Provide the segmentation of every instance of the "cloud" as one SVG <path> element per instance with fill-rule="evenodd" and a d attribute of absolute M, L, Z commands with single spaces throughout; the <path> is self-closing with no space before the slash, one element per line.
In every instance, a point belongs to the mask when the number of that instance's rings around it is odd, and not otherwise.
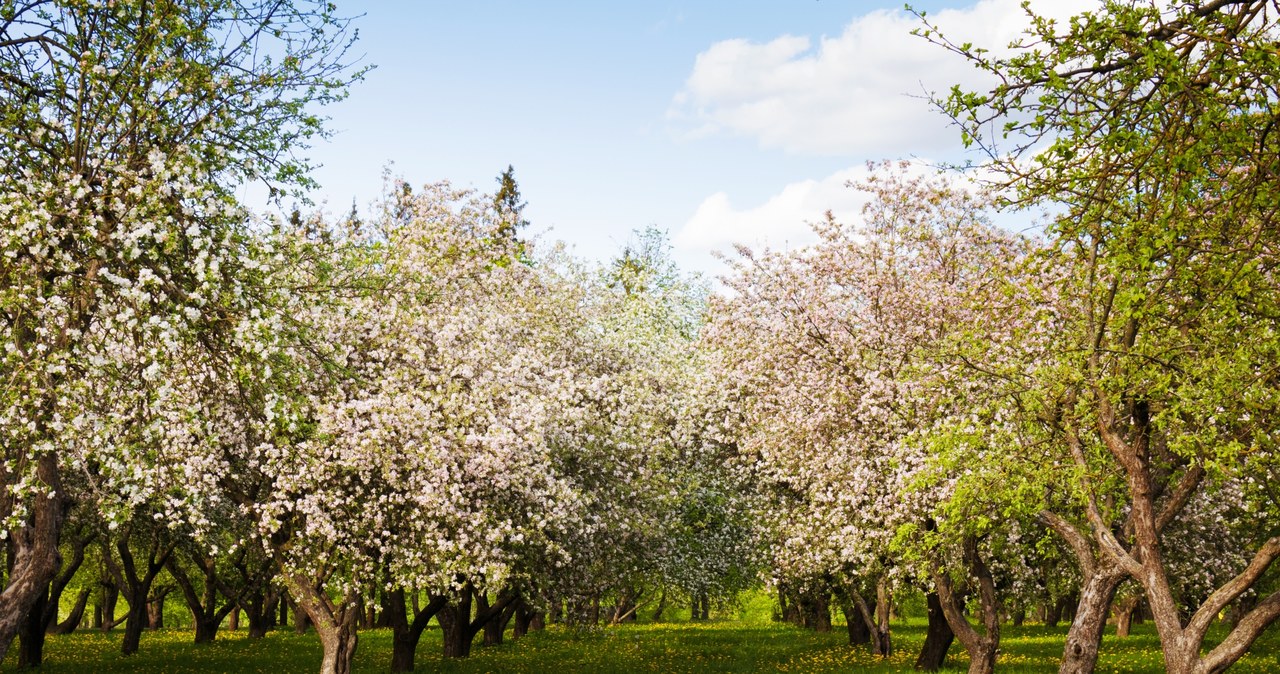
<path fill-rule="evenodd" d="M 865 181 L 873 170 L 865 165 L 841 170 L 819 180 L 805 180 L 789 184 L 763 202 L 753 206 L 735 207 L 728 194 L 721 192 L 706 198 L 672 240 L 677 258 L 681 263 L 692 262 L 694 268 L 713 273 L 724 270 L 720 265 L 706 266 L 711 252 L 730 253 L 735 245 L 742 244 L 754 248 L 794 249 L 817 242 L 810 223 L 821 221 L 829 210 L 838 221 L 855 222 L 861 220 L 861 210 L 868 200 L 867 193 L 848 185 Z M 922 175 L 936 170 L 936 165 L 924 160 L 916 160 L 906 169 L 909 174 Z"/>
<path fill-rule="evenodd" d="M 958 148 L 957 133 L 923 97 L 926 92 L 946 91 L 954 84 L 978 90 L 990 83 L 962 59 L 909 33 L 920 21 L 903 11 L 878 10 L 852 20 L 838 37 L 821 37 L 816 43 L 807 36 L 784 35 L 764 43 L 735 39 L 718 42 L 699 54 L 682 90 L 675 96 L 667 118 L 690 137 L 725 132 L 756 139 L 761 147 L 808 155 L 849 156 L 860 159 L 917 154 L 944 156 Z M 983 0 L 967 8 L 943 10 L 927 17 L 953 40 L 1000 48 L 1018 38 L 1027 20 L 1018 0 Z M 1086 0 L 1062 0 L 1052 4 L 1051 15 L 1064 18 L 1095 4 Z"/>
<path fill-rule="evenodd" d="M 822 219 L 828 209 L 838 218 L 847 220 L 856 216 L 867 199 L 859 192 L 846 186 L 846 182 L 866 176 L 866 168 L 842 170 L 820 180 L 807 180 L 786 185 L 782 190 L 758 205 L 739 207 L 732 203 L 728 194 L 719 192 L 705 199 L 672 241 L 678 249 L 693 252 L 727 251 L 736 244 L 797 247 L 811 243 L 816 239 L 808 224 Z"/>
<path fill-rule="evenodd" d="M 732 253 L 734 246 L 741 244 L 751 248 L 794 249 L 815 243 L 817 238 L 809 224 L 823 219 L 829 210 L 838 222 L 855 223 L 862 221 L 862 210 L 869 200 L 867 193 L 848 184 L 864 182 L 872 173 L 872 169 L 865 165 L 841 170 L 819 180 L 805 180 L 789 184 L 757 205 L 740 207 L 734 205 L 726 193 L 717 193 L 705 199 L 672 239 L 678 262 L 713 276 L 726 270 L 723 264 L 710 264 L 712 252 Z M 1034 234 L 1039 231 L 1041 215 L 1036 212 L 1012 212 L 992 214 L 993 224 L 1012 232 Z M 994 177 L 980 170 L 966 174 L 976 182 L 970 182 L 950 173 L 954 186 L 977 190 L 982 180 Z M 922 176 L 936 172 L 938 164 L 917 158 L 906 167 L 907 175 Z"/>

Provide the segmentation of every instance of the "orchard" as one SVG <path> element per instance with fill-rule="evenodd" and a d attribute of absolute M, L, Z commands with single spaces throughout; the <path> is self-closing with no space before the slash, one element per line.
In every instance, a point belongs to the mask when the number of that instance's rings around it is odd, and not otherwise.
<path fill-rule="evenodd" d="M 391 671 L 412 671 L 426 632 L 447 659 L 542 631 L 625 630 L 683 613 L 702 622 L 752 596 L 768 596 L 778 620 L 825 634 L 843 619 L 849 651 L 886 664 L 905 657 L 894 622 L 915 606 L 923 634 L 909 639 L 908 665 L 935 672 L 957 656 L 976 674 L 1005 666 L 1004 634 L 1033 622 L 1062 628 L 1059 672 L 1093 672 L 1105 658 L 1108 622 L 1124 637 L 1137 619 L 1153 625 L 1160 669 L 1181 674 L 1220 672 L 1242 661 L 1280 616 L 1280 246 L 1280 6 L 1261 0 L 1108 1 L 1064 23 L 1037 16 L 1011 48 L 957 41 L 930 13 L 915 14 L 917 39 L 972 65 L 994 85 L 932 95 L 977 159 L 945 170 L 906 160 L 877 162 L 848 187 L 866 198 L 859 216 L 815 221 L 810 246 L 739 246 L 716 282 L 680 269 L 663 230 L 639 230 L 612 260 L 592 261 L 530 230 L 512 168 L 492 195 L 446 182 L 415 184 L 388 174 L 377 202 L 339 217 L 319 207 L 255 209 L 243 186 L 262 186 L 276 206 L 316 188 L 306 149 L 329 136 L 323 107 L 359 93 L 366 75 L 349 9 L 311 0 L 42 0 L 0 3 L 0 475 L 3 524 L 0 661 L 40 668 L 47 646 L 94 629 L 120 630 L 120 655 L 135 658 L 176 610 L 193 654 L 246 623 L 250 641 L 287 627 L 315 635 L 325 674 L 351 673 L 363 638 L 374 632 Z"/>

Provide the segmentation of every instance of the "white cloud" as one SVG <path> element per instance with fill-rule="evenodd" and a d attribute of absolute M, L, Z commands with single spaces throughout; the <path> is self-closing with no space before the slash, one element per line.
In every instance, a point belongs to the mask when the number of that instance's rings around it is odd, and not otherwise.
<path fill-rule="evenodd" d="M 812 243 L 815 239 L 808 223 L 821 220 L 828 209 L 839 219 L 847 220 L 856 216 L 866 200 L 862 193 L 846 186 L 846 182 L 866 176 L 866 168 L 845 169 L 820 180 L 807 180 L 787 185 L 779 192 L 758 205 L 741 207 L 733 205 L 727 193 L 719 192 L 705 199 L 673 240 L 674 246 L 683 251 L 704 253 L 716 250 L 726 251 L 736 244 L 796 247 Z"/>
<path fill-rule="evenodd" d="M 871 174 L 873 169 L 863 165 L 838 171 L 820 180 L 806 180 L 789 184 L 763 202 L 753 206 L 737 207 L 723 191 L 706 198 L 672 240 L 678 261 L 690 268 L 714 275 L 726 270 L 722 264 L 711 264 L 712 252 L 731 253 L 734 246 L 741 244 L 752 248 L 793 249 L 809 245 L 818 241 L 809 224 L 822 219 L 829 210 L 838 221 L 849 223 L 861 222 L 863 208 L 870 198 L 867 193 L 848 184 L 864 182 Z M 1034 233 L 1040 227 L 1037 213 L 1011 212 L 993 215 L 993 223 L 1011 232 Z M 926 160 L 913 160 L 906 169 L 907 175 L 920 176 L 936 172 L 937 164 Z M 960 181 L 952 184 L 975 190 L 979 183 Z M 976 179 L 985 175 L 980 171 L 968 175 Z"/>
<path fill-rule="evenodd" d="M 838 221 L 855 222 L 861 219 L 861 210 L 868 200 L 867 193 L 848 185 L 864 181 L 872 173 L 867 164 L 838 171 L 820 180 L 806 180 L 789 184 L 763 202 L 753 206 L 737 207 L 723 191 L 704 199 L 691 217 L 672 239 L 678 261 L 705 272 L 716 273 L 724 269 L 719 265 L 707 266 L 712 252 L 729 253 L 738 243 L 754 248 L 794 249 L 814 243 L 817 238 L 809 224 L 823 219 L 828 210 Z M 936 170 L 935 164 L 917 159 L 907 169 L 910 174 L 923 174 Z"/>
<path fill-rule="evenodd" d="M 903 11 L 878 10 L 854 19 L 838 37 L 823 37 L 815 44 L 809 37 L 784 35 L 763 44 L 740 39 L 717 42 L 699 55 L 683 89 L 676 95 L 668 117 L 692 136 L 726 131 L 758 140 L 762 147 L 804 154 L 874 158 L 912 154 L 942 156 L 958 147 L 957 133 L 922 97 L 926 91 L 945 91 L 955 84 L 977 89 L 989 84 L 962 59 L 909 33 L 920 26 L 919 20 Z M 1019 36 L 1027 20 L 1018 0 L 982 0 L 969 8 L 944 10 L 928 16 L 950 39 L 1001 48 Z M 1087 0 L 1056 0 L 1036 9 L 1058 17 L 1067 17 L 1093 4 Z"/>

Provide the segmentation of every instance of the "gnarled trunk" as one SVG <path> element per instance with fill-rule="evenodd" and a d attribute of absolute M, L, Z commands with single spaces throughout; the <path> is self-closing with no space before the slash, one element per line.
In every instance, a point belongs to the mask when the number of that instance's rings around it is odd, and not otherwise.
<path fill-rule="evenodd" d="M 117 586 L 121 588 L 129 605 L 126 620 L 126 626 L 121 645 L 121 653 L 126 656 L 136 653 L 139 647 L 141 635 L 148 621 L 148 602 L 152 585 L 156 577 L 166 564 L 174 548 L 172 543 L 162 542 L 158 537 L 151 542 L 145 567 L 140 574 L 129 545 L 132 532 L 126 532 L 115 546 L 121 562 L 117 564 L 107 545 L 103 546 L 103 559 Z"/>
<path fill-rule="evenodd" d="M 121 653 L 126 656 L 136 653 L 140 646 L 140 638 L 146 624 L 147 616 L 147 604 L 145 595 L 139 597 L 130 592 L 125 595 L 129 605 L 125 623 L 125 629 L 121 645 Z"/>
<path fill-rule="evenodd" d="M 534 618 L 539 614 L 522 599 L 514 603 L 515 610 L 514 619 L 514 623 L 512 631 L 512 638 L 517 639 L 526 635 L 531 630 Z"/>
<path fill-rule="evenodd" d="M 309 616 L 296 600 L 293 601 L 294 617 L 294 632 L 297 634 L 304 634 L 311 628 L 311 621 Z"/>
<path fill-rule="evenodd" d="M 978 632 L 963 615 L 963 601 L 946 572 L 937 567 L 934 572 L 935 584 L 943 613 L 956 638 L 961 642 L 970 658 L 969 674 L 993 674 L 1000 637 L 999 610 L 993 577 L 981 557 L 976 537 L 967 536 L 962 543 L 964 560 L 969 568 L 969 575 L 977 582 L 983 632 Z"/>
<path fill-rule="evenodd" d="M 280 600 L 280 593 L 276 591 L 266 592 L 260 584 L 251 587 L 241 595 L 239 606 L 244 610 L 248 623 L 248 638 L 253 639 L 263 638 L 272 626 L 275 620 L 276 612 L 276 605 Z"/>
<path fill-rule="evenodd" d="M 61 563 L 58 546 L 64 514 L 64 500 L 56 455 L 44 451 L 36 460 L 36 475 L 51 497 L 41 494 L 32 499 L 30 507 L 31 516 L 21 527 L 8 531 L 8 537 L 12 544 L 11 566 L 5 587 L 0 594 L 0 662 L 4 659 L 13 640 L 22 628 L 24 621 L 39 597 L 44 596 Z M 12 477 L 4 474 L 3 484 L 11 484 Z M 13 503 L 5 503 L 7 512 L 13 512 Z"/>
<path fill-rule="evenodd" d="M 308 615 L 321 642 L 323 654 L 320 674 L 350 674 L 358 643 L 356 620 L 358 614 L 357 597 L 351 593 L 336 604 L 323 589 L 301 574 L 287 574 L 285 580 L 299 608 Z"/>
<path fill-rule="evenodd" d="M 168 595 L 173 590 L 173 586 L 164 586 L 156 589 L 147 600 L 147 620 L 146 629 L 153 630 L 164 629 L 164 605 Z"/>
<path fill-rule="evenodd" d="M 114 629 L 124 618 L 115 618 L 121 589 L 112 581 L 103 579 L 100 583 L 101 596 L 100 603 L 95 609 L 95 628 L 108 632 Z"/>
<path fill-rule="evenodd" d="M 1095 536 L 1107 545 L 1113 557 L 1142 585 L 1161 643 L 1166 670 L 1174 674 L 1215 674 L 1231 666 L 1248 651 L 1255 640 L 1280 617 L 1280 591 L 1275 591 L 1259 601 L 1220 642 L 1203 654 L 1205 636 L 1222 611 L 1261 581 L 1280 554 L 1280 536 L 1270 538 L 1257 549 L 1247 567 L 1211 593 L 1187 618 L 1171 585 L 1161 546 L 1161 535 L 1198 490 L 1206 474 L 1202 464 L 1187 465 L 1176 480 L 1152 461 L 1153 424 L 1150 407 L 1144 403 L 1133 405 L 1122 421 L 1108 398 L 1098 397 L 1097 429 L 1109 453 L 1124 470 L 1129 494 L 1133 547 L 1129 551 L 1102 522 L 1092 521 Z"/>
<path fill-rule="evenodd" d="M 651 618 L 652 622 L 658 622 L 662 620 L 667 605 L 668 599 L 665 587 L 661 590 L 657 604 Z"/>
<path fill-rule="evenodd" d="M 443 596 L 433 597 L 422 610 L 415 609 L 412 621 L 408 619 L 405 602 L 405 591 L 401 588 L 386 594 L 386 612 L 393 634 L 393 643 L 391 671 L 396 673 L 412 671 L 415 665 L 416 649 L 422 633 L 431 619 L 446 603 Z"/>
<path fill-rule="evenodd" d="M 854 646 L 869 643 L 870 635 L 867 625 L 850 595 L 851 591 L 847 588 L 836 586 L 836 596 L 841 610 L 845 617 L 849 645 Z"/>
<path fill-rule="evenodd" d="M 1065 541 L 1077 559 L 1084 580 L 1080 589 L 1077 606 L 1064 645 L 1064 652 L 1060 665 L 1060 674 L 1091 674 L 1095 669 L 1108 613 L 1117 589 L 1128 575 L 1116 561 L 1096 546 L 1095 541 L 1067 520 L 1051 512 L 1042 512 L 1041 519 Z M 1054 613 L 1061 614 L 1061 602 L 1055 604 Z"/>
<path fill-rule="evenodd" d="M 636 618 L 636 613 L 639 607 L 638 603 L 643 593 L 639 592 L 632 588 L 627 586 L 620 594 L 615 603 L 613 614 L 610 620 L 610 625 L 617 625 L 623 622 L 634 622 Z"/>
<path fill-rule="evenodd" d="M 1108 614 L 1116 590 L 1126 575 L 1116 567 L 1094 573 L 1082 586 L 1078 605 L 1064 644 L 1064 652 L 1060 667 L 1060 674 L 1089 674 L 1095 669 Z"/>
<path fill-rule="evenodd" d="M 503 641 L 504 634 L 507 627 L 515 613 L 517 608 L 517 602 L 512 601 L 505 609 L 496 612 L 492 618 L 483 627 L 484 635 L 483 644 L 487 646 L 500 645 Z"/>
<path fill-rule="evenodd" d="M 450 603 L 445 596 L 446 602 L 438 611 L 437 617 L 442 629 L 443 636 L 442 655 L 447 658 L 456 658 L 467 657 L 470 653 L 473 635 L 468 628 L 471 618 L 472 595 L 469 587 L 455 594 L 456 601 Z M 438 597 L 432 596 L 433 601 Z"/>
<path fill-rule="evenodd" d="M 37 597 L 24 623 L 19 639 L 18 668 L 32 668 L 41 666 L 46 632 L 45 610 L 48 605 L 48 597 L 42 591 Z"/>
<path fill-rule="evenodd" d="M 801 596 L 801 610 L 804 626 L 817 632 L 826 633 L 832 631 L 829 596 L 827 588 L 812 590 Z"/>
<path fill-rule="evenodd" d="M 89 588 L 84 588 L 80 592 L 68 617 L 49 631 L 55 634 L 62 635 L 70 634 L 76 630 L 82 621 L 91 592 Z"/>
<path fill-rule="evenodd" d="M 1130 636 L 1133 614 L 1140 604 L 1140 597 L 1127 597 L 1121 601 L 1116 606 L 1115 614 L 1116 622 L 1116 636 L 1119 638 L 1126 638 Z"/>
<path fill-rule="evenodd" d="M 1061 620 L 1062 604 L 1060 600 L 1055 599 L 1046 603 L 1044 609 L 1044 622 L 1047 627 L 1057 627 Z"/>
<path fill-rule="evenodd" d="M 877 594 L 875 604 L 869 605 L 860 592 L 851 589 L 849 592 L 858 609 L 869 634 L 869 639 L 873 654 L 884 657 L 891 655 L 892 651 L 892 642 L 889 621 L 889 608 L 890 598 L 887 579 L 882 578 L 877 581 Z"/>
<path fill-rule="evenodd" d="M 791 623 L 799 626 L 803 626 L 803 621 L 797 597 L 786 584 L 779 584 L 777 589 L 778 595 L 779 611 L 778 618 L 782 621 Z"/>
<path fill-rule="evenodd" d="M 176 556 L 171 556 L 166 565 L 175 581 L 192 616 L 194 628 L 194 644 L 210 643 L 215 640 L 220 623 L 235 607 L 236 596 L 227 597 L 221 607 L 218 606 L 219 595 L 216 563 L 212 558 L 193 556 L 191 562 L 201 570 L 203 577 L 203 587 L 199 593 L 184 566 L 178 562 Z"/>
<path fill-rule="evenodd" d="M 926 599 L 928 624 L 924 643 L 915 664 L 915 669 L 923 671 L 937 671 L 943 666 L 950 646 L 954 639 L 954 633 L 945 617 L 939 596 L 936 592 L 927 592 Z"/>
<path fill-rule="evenodd" d="M 352 667 L 358 643 L 357 632 L 355 626 L 355 614 L 352 614 L 351 619 L 334 630 L 321 630 L 317 622 L 317 633 L 321 639 L 323 653 L 320 674 L 350 674 Z"/>
<path fill-rule="evenodd" d="M 468 582 L 461 591 L 455 592 L 456 602 L 446 602 L 437 613 L 437 618 L 442 627 L 444 639 L 443 649 L 445 657 L 468 657 L 475 636 L 490 622 L 500 618 L 512 604 L 519 600 L 519 593 L 509 591 L 499 592 L 496 603 L 490 605 L 484 595 Z M 470 617 L 474 598 L 477 602 L 477 608 L 474 619 Z"/>

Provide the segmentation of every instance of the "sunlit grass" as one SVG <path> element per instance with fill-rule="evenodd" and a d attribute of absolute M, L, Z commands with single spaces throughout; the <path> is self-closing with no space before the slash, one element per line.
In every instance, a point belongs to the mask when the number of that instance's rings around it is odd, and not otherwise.
<path fill-rule="evenodd" d="M 770 622 L 757 606 L 746 604 L 730 618 L 703 623 L 673 622 L 584 631 L 556 628 L 488 649 L 477 644 L 471 659 L 451 662 L 440 657 L 440 631 L 429 629 L 418 649 L 418 671 L 471 673 L 492 672 L 554 672 L 558 674 L 588 673 L 659 672 L 706 674 L 733 672 L 910 672 L 925 633 L 920 621 L 893 625 L 895 654 L 885 660 L 871 655 L 865 647 L 847 647 L 843 626 L 826 635 Z M 69 636 L 49 636 L 44 671 L 53 673 L 168 672 L 258 672 L 280 674 L 317 670 L 320 658 L 319 644 L 314 634 L 296 635 L 290 630 L 276 630 L 260 640 L 249 640 L 244 632 L 221 631 L 216 643 L 195 646 L 187 629 L 172 629 L 144 633 L 140 653 L 126 659 L 119 655 L 120 630 L 107 634 L 85 630 Z M 1001 672 L 1056 672 L 1066 627 L 1053 629 L 1033 625 L 1005 628 L 1000 664 Z M 1127 640 L 1107 635 L 1097 671 L 1108 674 L 1163 672 L 1159 645 L 1151 625 L 1138 625 Z M 388 630 L 362 631 L 355 664 L 358 672 L 386 672 L 390 658 L 391 636 Z M 1280 672 L 1280 639 L 1273 629 L 1232 672 Z M 958 642 L 947 660 L 947 671 L 963 671 L 968 663 Z M 13 670 L 12 653 L 5 670 Z"/>

